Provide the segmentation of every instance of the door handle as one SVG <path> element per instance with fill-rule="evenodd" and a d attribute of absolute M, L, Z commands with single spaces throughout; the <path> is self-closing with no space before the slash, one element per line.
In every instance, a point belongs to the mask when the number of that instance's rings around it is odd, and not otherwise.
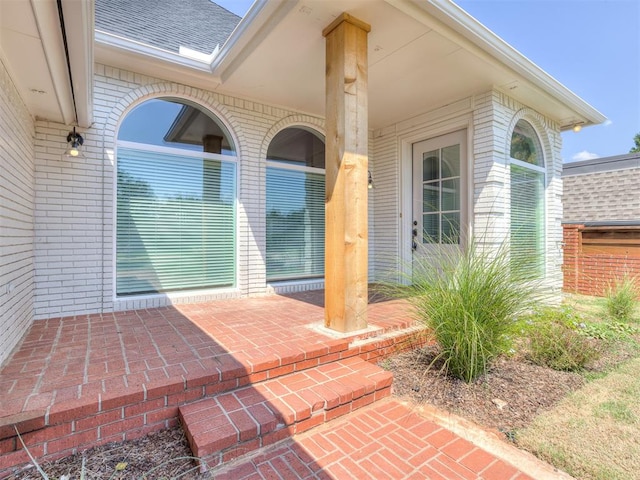
<path fill-rule="evenodd" d="M 413 251 L 417 250 L 418 245 L 417 244 L 415 240 L 416 239 L 418 235 L 418 231 L 417 228 L 413 228 L 412 231 L 412 249 Z M 413 222 L 413 226 L 415 227 L 419 224 L 418 223 L 415 219 Z"/>

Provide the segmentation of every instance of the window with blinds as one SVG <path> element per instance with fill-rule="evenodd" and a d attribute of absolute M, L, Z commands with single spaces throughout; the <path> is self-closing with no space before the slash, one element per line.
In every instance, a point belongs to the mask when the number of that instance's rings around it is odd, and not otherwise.
<path fill-rule="evenodd" d="M 544 275 L 544 211 L 545 207 L 544 202 L 545 182 L 544 159 L 539 139 L 532 126 L 523 119 L 517 122 L 512 136 L 510 158 L 510 185 L 511 189 L 510 214 L 511 219 L 510 228 L 510 243 L 511 261 L 513 266 L 531 273 L 532 277 L 538 278 Z"/>
<path fill-rule="evenodd" d="M 236 161 L 226 135 L 212 119 L 208 114 L 195 107 L 177 101 L 153 100 L 137 107 L 123 123 L 119 137 L 117 153 L 116 278 L 116 293 L 120 296 L 231 286 L 236 282 Z M 154 131 L 132 136 L 143 118 L 147 121 L 146 128 Z M 137 143 L 121 138 L 138 138 L 150 143 Z"/>
<path fill-rule="evenodd" d="M 325 209 L 324 141 L 315 134 L 303 128 L 287 128 L 276 135 L 270 144 L 267 155 L 266 188 L 266 273 L 267 281 L 274 281 L 322 277 L 324 273 Z"/>

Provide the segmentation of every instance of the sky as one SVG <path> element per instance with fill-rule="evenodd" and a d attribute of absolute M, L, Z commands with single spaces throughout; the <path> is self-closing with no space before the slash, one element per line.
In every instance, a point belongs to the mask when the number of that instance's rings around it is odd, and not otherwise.
<path fill-rule="evenodd" d="M 585 128 L 577 133 L 570 131 L 563 133 L 562 159 L 566 162 L 625 154 L 634 146 L 634 136 L 640 132 L 640 0 L 456 0 L 456 3 L 488 28 L 608 118 L 604 124 Z M 253 0 L 214 0 L 219 4 L 240 16 L 245 15 Z"/>

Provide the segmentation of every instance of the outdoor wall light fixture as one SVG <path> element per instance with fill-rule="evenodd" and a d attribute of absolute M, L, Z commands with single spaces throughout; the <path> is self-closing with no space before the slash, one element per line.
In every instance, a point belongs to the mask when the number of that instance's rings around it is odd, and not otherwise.
<path fill-rule="evenodd" d="M 582 124 L 578 123 L 573 126 L 572 130 L 576 133 L 580 132 L 582 128 Z"/>
<path fill-rule="evenodd" d="M 63 155 L 68 158 L 76 158 L 82 156 L 80 149 L 84 142 L 83 138 L 80 134 L 76 133 L 75 127 L 73 127 L 73 131 L 68 133 L 67 140 L 68 146 Z"/>
<path fill-rule="evenodd" d="M 369 170 L 368 173 L 368 189 L 373 189 L 374 187 L 374 185 L 371 172 Z"/>

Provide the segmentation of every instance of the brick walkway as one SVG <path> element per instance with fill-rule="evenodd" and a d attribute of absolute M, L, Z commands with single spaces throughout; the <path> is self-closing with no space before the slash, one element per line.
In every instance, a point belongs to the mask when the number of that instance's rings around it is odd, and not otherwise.
<path fill-rule="evenodd" d="M 383 401 L 290 439 L 254 456 L 253 458 L 222 467 L 212 472 L 216 480 L 309 479 L 472 480 L 479 479 L 488 480 L 565 479 L 570 478 L 542 462 L 527 457 L 528 469 L 535 471 L 535 478 L 525 473 L 509 462 L 519 463 L 520 457 L 528 455 L 513 449 L 511 458 L 505 461 L 422 416 L 404 403 L 394 399 Z"/>

